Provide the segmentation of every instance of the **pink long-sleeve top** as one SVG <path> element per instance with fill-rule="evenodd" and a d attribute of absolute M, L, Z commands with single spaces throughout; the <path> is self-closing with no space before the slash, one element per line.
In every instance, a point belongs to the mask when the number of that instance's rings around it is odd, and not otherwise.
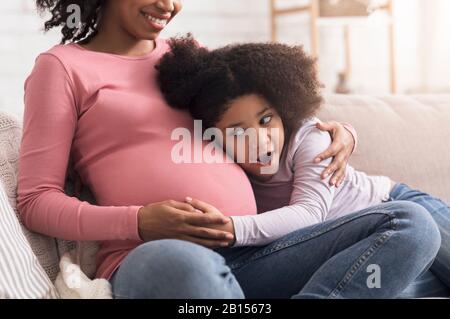
<path fill-rule="evenodd" d="M 171 157 L 172 148 L 178 142 L 171 139 L 172 130 L 180 127 L 193 128 L 193 122 L 188 113 L 170 108 L 164 100 L 157 86 L 154 65 L 169 48 L 165 40 L 157 39 L 155 50 L 146 56 L 132 57 L 89 51 L 76 44 L 56 46 L 38 57 L 34 69 L 25 84 L 25 99 L 24 130 L 19 165 L 18 194 L 18 208 L 24 223 L 30 229 L 50 236 L 72 240 L 88 240 L 101 241 L 102 245 L 97 257 L 97 277 L 108 278 L 131 250 L 142 243 L 138 233 L 137 214 L 139 208 L 147 204 L 171 199 L 183 201 L 186 196 L 198 198 L 214 205 L 227 215 L 239 215 L 256 214 L 256 205 L 251 186 L 244 172 L 235 164 L 176 164 Z M 69 159 L 84 184 L 91 189 L 97 201 L 98 207 L 68 196 L 63 191 Z"/>

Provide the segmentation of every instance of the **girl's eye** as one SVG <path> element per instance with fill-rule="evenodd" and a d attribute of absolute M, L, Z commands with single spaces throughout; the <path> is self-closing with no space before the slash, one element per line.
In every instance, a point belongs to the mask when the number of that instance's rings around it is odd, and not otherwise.
<path fill-rule="evenodd" d="M 245 132 L 246 131 L 242 128 L 234 128 L 232 132 L 232 136 L 236 136 L 237 137 L 242 136 Z"/>
<path fill-rule="evenodd" d="M 266 116 L 265 116 L 261 119 L 260 124 L 262 125 L 266 125 L 270 123 L 272 119 L 272 116 L 270 115 Z"/>

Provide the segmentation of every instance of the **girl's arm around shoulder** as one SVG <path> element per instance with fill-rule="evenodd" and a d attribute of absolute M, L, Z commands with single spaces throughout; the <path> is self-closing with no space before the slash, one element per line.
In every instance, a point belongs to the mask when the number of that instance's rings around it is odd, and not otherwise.
<path fill-rule="evenodd" d="M 317 153 L 322 151 L 330 145 L 331 139 L 328 133 L 321 131 L 315 127 L 315 123 L 306 123 L 298 132 L 290 145 L 288 160 L 292 170 L 292 176 L 293 188 L 289 205 L 259 215 L 232 217 L 234 223 L 236 239 L 235 246 L 264 245 L 282 237 L 296 230 L 310 226 L 325 221 L 332 204 L 335 188 L 329 185 L 328 179 L 322 180 L 320 175 L 324 168 L 328 166 L 331 159 L 326 160 L 315 164 L 314 159 Z"/>

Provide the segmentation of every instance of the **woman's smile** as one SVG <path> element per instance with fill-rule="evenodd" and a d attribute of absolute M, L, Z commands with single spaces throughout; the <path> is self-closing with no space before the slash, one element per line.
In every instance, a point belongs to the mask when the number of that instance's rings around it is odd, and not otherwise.
<path fill-rule="evenodd" d="M 146 11 L 141 11 L 141 15 L 145 18 L 146 21 L 150 26 L 151 27 L 157 31 L 159 31 L 163 30 L 168 23 L 170 19 L 173 16 L 169 13 L 165 14 L 160 14 L 152 12 Z"/>

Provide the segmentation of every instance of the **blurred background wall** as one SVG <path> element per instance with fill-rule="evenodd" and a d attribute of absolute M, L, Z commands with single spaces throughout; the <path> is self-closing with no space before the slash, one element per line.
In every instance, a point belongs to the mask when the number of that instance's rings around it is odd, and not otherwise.
<path fill-rule="evenodd" d="M 398 85 L 398 92 L 403 94 L 420 93 L 439 93 L 450 92 L 450 0 L 394 0 L 394 14 Z M 22 116 L 23 82 L 32 69 L 36 55 L 59 42 L 59 34 L 57 30 L 44 34 L 42 30 L 44 18 L 39 16 L 35 9 L 33 0 L 9 0 L 0 2 L 0 109 Z M 235 42 L 258 41 L 270 41 L 270 9 L 269 0 L 183 0 L 184 9 L 163 33 L 164 38 L 191 32 L 202 42 L 211 48 Z M 389 94 L 387 34 L 386 20 L 381 14 L 377 15 L 350 26 L 350 37 L 352 60 L 352 74 L 348 84 L 353 93 L 362 94 Z M 320 47 L 319 58 L 321 78 L 326 87 L 324 91 L 333 92 L 337 82 L 337 75 L 344 67 L 343 29 L 337 24 L 325 23 L 318 26 Z M 278 22 L 280 42 L 303 44 L 310 51 L 309 17 L 303 13 L 281 18 Z M 304 3 L 309 0 L 279 0 L 279 6 L 288 6 Z"/>

